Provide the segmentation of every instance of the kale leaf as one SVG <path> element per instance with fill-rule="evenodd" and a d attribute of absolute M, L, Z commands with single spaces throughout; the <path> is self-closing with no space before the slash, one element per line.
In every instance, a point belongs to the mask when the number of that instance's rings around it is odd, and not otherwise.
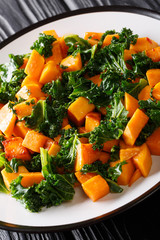
<path fill-rule="evenodd" d="M 51 175 L 47 175 L 46 180 L 42 180 L 39 184 L 35 184 L 32 186 L 28 188 L 24 188 L 21 184 L 22 176 L 20 176 L 11 182 L 13 183 L 10 184 L 10 188 L 12 196 L 24 204 L 25 208 L 31 211 L 32 212 L 39 212 L 42 208 L 43 207 L 48 207 L 60 205 L 62 202 L 72 200 L 75 192 L 73 186 L 74 185 L 67 180 L 73 177 L 72 176 L 68 176 L 68 174 L 62 175 L 58 174 L 55 174 Z"/>
<path fill-rule="evenodd" d="M 9 192 L 4 183 L 3 178 L 0 172 L 0 192 L 6 193 L 10 193 Z"/>
<path fill-rule="evenodd" d="M 38 40 L 36 40 L 33 44 L 30 49 L 32 50 L 35 49 L 38 53 L 46 58 L 50 57 L 52 54 L 52 46 L 53 48 L 52 44 L 55 40 L 56 42 L 56 38 L 55 38 L 51 35 L 47 35 L 43 33 L 40 33 L 39 36 Z"/>

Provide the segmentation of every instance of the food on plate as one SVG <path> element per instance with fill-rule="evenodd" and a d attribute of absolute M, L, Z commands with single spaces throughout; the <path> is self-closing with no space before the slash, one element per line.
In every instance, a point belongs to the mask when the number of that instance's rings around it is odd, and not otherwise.
<path fill-rule="evenodd" d="M 48 30 L 40 33 L 38 38 L 31 47 L 31 53 L 19 55 L 9 54 L 10 59 L 9 63 L 0 65 L 0 185 L 1 192 L 10 193 L 13 197 L 22 202 L 27 209 L 32 212 L 38 212 L 44 207 L 56 206 L 73 199 L 76 187 L 81 187 L 85 194 L 94 202 L 108 194 L 115 193 L 121 193 L 124 185 L 132 186 L 137 180 L 148 175 L 152 166 L 152 158 L 151 154 L 160 156 L 160 47 L 155 41 L 147 37 L 140 38 L 129 29 L 123 28 L 120 33 L 113 30 L 103 32 L 86 32 L 83 38 L 75 34 L 66 35 L 59 37 L 55 30 Z"/>

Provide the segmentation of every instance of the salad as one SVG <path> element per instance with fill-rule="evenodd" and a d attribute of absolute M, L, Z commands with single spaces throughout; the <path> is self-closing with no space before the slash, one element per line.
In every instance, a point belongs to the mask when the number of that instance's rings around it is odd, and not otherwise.
<path fill-rule="evenodd" d="M 152 155 L 160 155 L 160 46 L 153 40 L 147 37 L 140 38 L 129 29 L 123 28 L 120 33 L 113 30 L 108 30 L 104 33 L 86 32 L 84 38 L 74 34 L 59 37 L 54 30 L 49 30 L 39 34 L 38 38 L 31 47 L 31 53 L 20 55 L 9 54 L 10 62 L 0 65 L 0 192 L 8 193 L 21 202 L 30 212 L 38 212 L 44 207 L 56 206 L 73 199 L 76 187 L 81 187 L 89 198 L 94 202 L 108 194 L 115 193 L 122 193 L 124 184 L 130 186 L 141 177 L 148 177 L 152 164 Z"/>

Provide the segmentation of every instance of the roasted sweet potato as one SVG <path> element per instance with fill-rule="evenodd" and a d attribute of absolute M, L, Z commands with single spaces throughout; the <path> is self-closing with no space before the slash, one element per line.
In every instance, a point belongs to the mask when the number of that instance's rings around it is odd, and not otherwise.
<path fill-rule="evenodd" d="M 151 153 L 151 154 L 160 156 L 160 127 L 156 129 L 147 139 L 146 143 Z"/>
<path fill-rule="evenodd" d="M 101 114 L 97 112 L 91 112 L 87 114 L 85 118 L 85 128 L 87 132 L 89 132 L 93 130 L 94 130 L 94 128 L 99 126 L 100 124 L 101 118 Z"/>
<path fill-rule="evenodd" d="M 125 109 L 129 112 L 127 116 L 129 117 L 133 117 L 132 116 L 136 110 L 139 106 L 138 104 L 138 100 L 136 99 L 132 96 L 126 92 L 125 91 L 125 96 L 124 103 Z"/>
<path fill-rule="evenodd" d="M 65 71 L 76 71 L 81 69 L 82 68 L 82 64 L 81 57 L 80 53 L 76 53 L 78 54 L 75 56 L 70 55 L 62 60 L 60 64 L 60 65 L 64 72 Z"/>
<path fill-rule="evenodd" d="M 160 69 L 149 69 L 146 73 L 147 78 L 150 86 L 151 88 L 155 86 L 156 84 L 160 82 Z"/>

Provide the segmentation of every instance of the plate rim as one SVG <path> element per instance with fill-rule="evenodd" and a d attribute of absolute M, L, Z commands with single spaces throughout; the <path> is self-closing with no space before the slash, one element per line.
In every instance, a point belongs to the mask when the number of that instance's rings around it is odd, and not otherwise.
<path fill-rule="evenodd" d="M 70 230 L 83 227 L 86 226 L 105 220 L 123 212 L 138 204 L 139 203 L 149 197 L 154 193 L 159 190 L 160 190 L 160 182 L 159 182 L 154 185 L 154 186 L 144 193 L 135 199 L 128 203 L 112 211 L 90 219 L 79 222 L 68 224 L 53 226 L 38 227 L 34 226 L 28 226 L 16 224 L 8 223 L 9 222 L 0 221 L 0 225 L 1 229 L 12 231 L 22 232 L 27 233 L 40 233 L 53 232 Z M 103 12 L 124 12 L 133 13 L 146 16 L 149 17 L 160 20 L 160 13 L 156 11 L 138 7 L 127 6 L 113 5 L 111 6 L 103 6 L 84 8 L 72 11 L 62 13 L 45 19 L 35 23 L 17 32 L 1 42 L 0 45 L 0 49 L 4 48 L 6 46 L 10 43 L 26 33 L 30 32 L 31 31 L 48 23 L 54 22 L 54 21 L 62 19 L 69 17 L 90 13 Z"/>

